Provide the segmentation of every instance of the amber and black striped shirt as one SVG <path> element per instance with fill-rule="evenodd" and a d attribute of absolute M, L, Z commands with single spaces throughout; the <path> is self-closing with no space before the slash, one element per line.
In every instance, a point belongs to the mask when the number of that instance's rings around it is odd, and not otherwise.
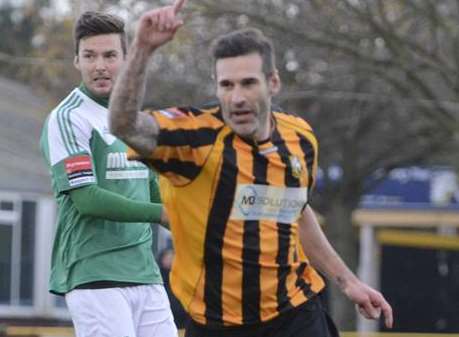
<path fill-rule="evenodd" d="M 160 126 L 160 133 L 157 147 L 150 157 L 144 159 L 161 174 L 160 184 L 162 199 L 167 209 L 176 252 L 170 279 L 172 289 L 194 320 L 202 324 L 219 326 L 251 324 L 269 320 L 283 312 L 301 304 L 321 290 L 325 284 L 299 249 L 297 220 L 306 205 L 314 182 L 317 166 L 317 141 L 309 125 L 301 118 L 279 111 L 273 111 L 274 128 L 270 140 L 258 144 L 241 138 L 224 124 L 218 107 L 208 109 L 174 108 L 151 112 Z"/>

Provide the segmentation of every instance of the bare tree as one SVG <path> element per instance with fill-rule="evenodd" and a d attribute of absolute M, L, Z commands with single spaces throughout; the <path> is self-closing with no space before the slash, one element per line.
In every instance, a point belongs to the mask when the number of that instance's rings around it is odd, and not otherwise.
<path fill-rule="evenodd" d="M 272 37 L 278 50 L 278 63 L 284 83 L 284 90 L 280 98 L 281 104 L 312 122 L 321 143 L 320 164 L 323 174 L 314 204 L 324 215 L 328 234 L 336 249 L 355 271 L 357 264 L 357 252 L 356 237 L 351 216 L 365 190 L 371 187 L 364 183 L 375 173 L 382 180 L 392 168 L 431 162 L 451 148 L 458 129 L 458 57 L 458 7 L 456 1 L 346 0 L 327 0 L 297 1 L 270 0 L 218 2 L 203 0 L 199 3 L 206 16 L 215 18 L 211 32 L 217 33 L 232 28 L 250 25 L 260 27 Z M 333 314 L 340 328 L 346 330 L 355 329 L 355 311 L 352 305 L 332 287 L 331 300 Z"/>

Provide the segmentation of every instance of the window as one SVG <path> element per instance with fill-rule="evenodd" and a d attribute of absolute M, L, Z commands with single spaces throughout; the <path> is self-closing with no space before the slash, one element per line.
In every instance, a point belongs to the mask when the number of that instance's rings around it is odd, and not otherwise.
<path fill-rule="evenodd" d="M 0 304 L 6 304 L 10 302 L 11 275 L 11 251 L 12 225 L 10 224 L 0 223 Z"/>
<path fill-rule="evenodd" d="M 0 305 L 13 305 L 17 306 L 22 305 L 29 306 L 33 305 L 33 297 L 35 245 L 36 209 L 36 201 L 21 200 L 17 198 L 9 198 L 4 196 L 0 196 Z"/>
<path fill-rule="evenodd" d="M 22 201 L 22 210 L 21 214 L 22 216 L 21 223 L 22 227 L 21 236 L 21 262 L 20 279 L 19 300 L 21 305 L 32 305 L 34 272 L 35 245 L 36 209 L 36 202 L 30 201 Z"/>
<path fill-rule="evenodd" d="M 13 211 L 14 203 L 9 201 L 0 201 L 0 210 L 9 211 Z"/>

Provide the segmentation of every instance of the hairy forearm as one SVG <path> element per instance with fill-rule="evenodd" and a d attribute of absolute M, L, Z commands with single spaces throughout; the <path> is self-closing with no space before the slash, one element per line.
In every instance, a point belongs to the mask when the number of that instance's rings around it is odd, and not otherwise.
<path fill-rule="evenodd" d="M 127 57 L 126 63 L 119 75 L 110 98 L 109 108 L 110 112 L 109 122 L 111 132 L 132 147 L 141 154 L 149 154 L 156 144 L 155 136 L 158 134 L 158 128 L 152 117 L 140 112 L 141 106 L 144 98 L 146 81 L 147 65 L 152 55 L 152 51 L 148 49 L 139 47 L 134 40 Z"/>
<path fill-rule="evenodd" d="M 126 63 L 119 75 L 110 98 L 109 108 L 110 112 L 110 128 L 113 134 L 120 136 L 129 131 L 135 129 L 137 122 L 137 112 L 140 110 L 145 90 L 145 70 L 150 56 L 148 52 L 133 45 L 127 57 Z"/>
<path fill-rule="evenodd" d="M 299 231 L 300 239 L 304 252 L 310 260 L 311 264 L 321 272 L 329 279 L 333 281 L 343 290 L 347 287 L 350 282 L 355 282 L 357 279 L 353 272 L 349 269 L 333 248 L 324 234 L 312 210 L 308 205 L 299 221 Z"/>

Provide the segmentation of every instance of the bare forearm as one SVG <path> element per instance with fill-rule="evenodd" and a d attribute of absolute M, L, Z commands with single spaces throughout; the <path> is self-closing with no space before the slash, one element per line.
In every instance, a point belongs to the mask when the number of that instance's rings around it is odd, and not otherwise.
<path fill-rule="evenodd" d="M 333 248 L 324 234 L 313 212 L 308 206 L 304 212 L 302 217 L 299 223 L 300 227 L 299 231 L 300 239 L 304 252 L 308 257 L 313 266 L 323 273 L 327 278 L 334 281 L 343 291 L 349 283 L 357 281 L 357 279 L 353 272 L 349 269 Z"/>
<path fill-rule="evenodd" d="M 134 44 L 127 57 L 126 63 L 119 75 L 111 95 L 109 107 L 110 111 L 110 124 L 111 132 L 118 136 L 122 135 L 135 127 L 137 123 L 137 112 L 140 110 L 145 90 L 145 74 L 146 66 L 150 57 L 147 51 L 136 48 Z"/>
<path fill-rule="evenodd" d="M 153 52 L 145 48 L 139 48 L 135 42 L 134 42 L 129 52 L 125 67 L 120 73 L 110 98 L 109 111 L 110 109 L 110 126 L 111 132 L 131 146 L 141 154 L 148 154 L 154 148 L 158 129 L 153 117 L 149 116 L 144 113 L 140 112 L 141 106 L 144 99 L 147 67 L 148 62 Z"/>
<path fill-rule="evenodd" d="M 129 51 L 126 63 L 118 78 L 110 99 L 110 131 L 134 149 L 142 156 L 148 157 L 155 148 L 159 131 L 159 127 L 154 117 L 149 114 L 139 112 L 144 97 L 147 65 L 150 58 L 155 50 L 173 39 L 179 28 L 183 25 L 183 21 L 177 16 L 187 0 L 175 0 L 173 4 L 148 11 L 141 16 L 137 28 L 134 41 Z"/>

